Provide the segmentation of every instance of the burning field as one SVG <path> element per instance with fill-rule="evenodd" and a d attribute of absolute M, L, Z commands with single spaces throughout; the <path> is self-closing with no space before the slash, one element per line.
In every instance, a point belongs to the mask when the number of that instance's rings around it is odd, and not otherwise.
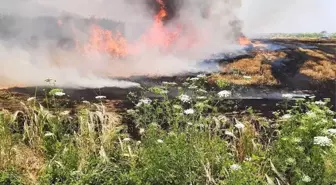
<path fill-rule="evenodd" d="M 0 184 L 212 184 L 331 184 L 335 182 L 336 162 L 335 118 L 336 94 L 336 38 L 298 38 L 250 37 L 244 34 L 243 23 L 235 13 L 241 8 L 243 1 L 159 0 L 115 0 L 110 7 L 118 16 L 113 18 L 85 17 L 81 11 L 71 14 L 28 16 L 18 15 L 1 15 L 0 20 L 0 55 L 2 66 L 0 73 L 0 165 Z M 106 13 L 97 1 L 91 10 L 100 15 Z M 53 7 L 61 6 L 55 2 L 38 2 Z M 61 9 L 71 12 L 71 3 Z"/>

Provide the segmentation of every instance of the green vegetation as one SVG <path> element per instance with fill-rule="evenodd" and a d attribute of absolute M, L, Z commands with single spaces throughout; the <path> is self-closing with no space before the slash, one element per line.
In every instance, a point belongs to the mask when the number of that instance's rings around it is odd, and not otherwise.
<path fill-rule="evenodd" d="M 134 108 L 128 110 L 122 115 L 107 111 L 103 103 L 105 97 L 101 96 L 97 97 L 97 102 L 83 102 L 82 108 L 74 113 L 61 107 L 67 100 L 62 89 L 54 89 L 47 93 L 44 107 L 33 97 L 22 103 L 23 110 L 12 113 L 7 111 L 0 112 L 0 184 L 59 184 L 82 185 L 100 184 L 105 185 L 114 184 L 147 185 L 174 184 L 219 184 L 226 185 L 301 184 L 324 185 L 336 183 L 336 123 L 333 119 L 335 113 L 329 109 L 324 101 L 313 101 L 297 100 L 297 104 L 288 110 L 274 113 L 275 119 L 269 119 L 256 115 L 252 109 L 247 110 L 248 114 L 241 116 L 230 116 L 226 114 L 226 98 L 233 95 L 226 85 L 219 83 L 216 91 L 205 88 L 205 75 L 187 80 L 180 88 L 173 82 L 166 82 L 161 86 L 149 89 L 140 96 L 130 93 L 129 98 L 134 104 Z M 173 99 L 166 95 L 172 86 L 179 89 L 179 95 Z M 148 92 L 157 94 L 160 99 L 150 99 L 145 96 Z"/>
<path fill-rule="evenodd" d="M 324 36 L 328 35 L 329 38 L 336 38 L 336 33 L 327 33 L 329 34 L 324 33 L 320 32 L 322 33 L 302 33 L 284 34 L 286 33 L 272 34 L 273 39 L 274 38 L 320 38 Z"/>

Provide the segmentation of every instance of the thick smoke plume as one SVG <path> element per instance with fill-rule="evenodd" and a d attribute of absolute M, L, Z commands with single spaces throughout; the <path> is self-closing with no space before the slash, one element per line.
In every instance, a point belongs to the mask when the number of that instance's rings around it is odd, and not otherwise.
<path fill-rule="evenodd" d="M 162 0 L 167 14 L 163 19 L 164 28 L 170 31 L 182 27 L 178 33 L 178 37 L 168 51 L 163 52 L 159 47 L 146 45 L 139 41 L 142 36 L 150 33 L 151 43 L 160 40 L 161 34 L 150 30 L 156 15 L 160 12 L 161 4 L 156 0 L 61 0 L 56 1 L 50 0 L 2 0 L 0 4 L 0 11 L 2 15 L 0 22 L 0 39 L 1 75 L 0 87 L 12 84 L 19 85 L 44 85 L 44 80 L 48 78 L 55 79 L 60 86 L 83 87 L 95 87 L 112 86 L 127 87 L 137 85 L 131 82 L 110 80 L 114 77 L 125 77 L 137 75 L 173 75 L 185 72 L 196 72 L 205 69 L 196 65 L 201 61 L 216 53 L 233 51 L 239 47 L 236 43 L 237 37 L 241 34 L 242 24 L 238 17 L 238 11 L 241 6 L 241 2 L 237 0 Z M 120 58 L 116 58 L 102 52 L 82 53 L 75 49 L 77 41 L 84 42 L 90 38 L 91 34 L 90 29 L 93 24 L 99 24 L 103 29 L 110 30 L 116 35 L 118 30 L 130 46 L 137 42 L 137 53 Z M 194 41 L 192 45 L 187 45 L 190 41 Z"/>

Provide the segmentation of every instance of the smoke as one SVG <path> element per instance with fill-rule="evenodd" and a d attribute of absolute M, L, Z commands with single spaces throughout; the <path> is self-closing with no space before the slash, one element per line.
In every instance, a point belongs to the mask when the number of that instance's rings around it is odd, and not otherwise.
<path fill-rule="evenodd" d="M 70 43 L 66 39 L 75 39 L 81 41 L 87 39 L 90 33 L 90 17 L 102 18 L 115 21 L 112 25 L 103 21 L 102 25 L 121 31 L 130 44 L 138 40 L 141 35 L 145 34 L 153 23 L 153 17 L 160 9 L 160 5 L 154 0 L 33 0 L 2 0 L 0 4 L 0 10 L 5 17 L 1 18 L 0 25 L 0 54 L 2 67 L 0 77 L 5 80 L 0 81 L 1 85 L 13 84 L 36 85 L 44 85 L 44 80 L 48 78 L 56 79 L 58 85 L 65 87 L 98 87 L 109 86 L 128 87 L 138 85 L 131 82 L 112 80 L 113 77 L 127 77 L 137 75 L 174 75 L 186 72 L 195 72 L 204 70 L 203 66 L 198 65 L 200 61 L 207 58 L 212 54 L 223 52 L 231 52 L 237 50 L 236 39 L 242 32 L 242 23 L 238 17 L 238 12 L 241 6 L 241 2 L 236 0 L 182 0 L 164 0 L 165 5 L 168 15 L 165 19 L 165 28 L 173 30 L 180 25 L 184 26 L 177 41 L 170 51 L 164 53 L 156 47 L 149 47 L 145 45 L 140 45 L 140 52 L 122 59 L 116 59 L 101 53 L 94 53 L 87 55 L 74 51 L 71 47 L 65 50 L 58 47 L 63 43 Z M 68 19 L 63 19 L 64 29 L 60 30 L 55 20 L 65 15 L 72 17 Z M 197 41 L 195 45 L 184 47 L 191 37 Z"/>
<path fill-rule="evenodd" d="M 324 30 L 331 32 L 336 32 L 336 24 L 332 24 L 336 16 L 335 8 L 336 2 L 332 0 L 284 0 L 280 1 L 258 0 L 242 0 L 242 7 L 239 15 L 244 22 L 244 32 L 250 35 L 262 33 L 291 33 L 314 32 L 320 32 Z"/>

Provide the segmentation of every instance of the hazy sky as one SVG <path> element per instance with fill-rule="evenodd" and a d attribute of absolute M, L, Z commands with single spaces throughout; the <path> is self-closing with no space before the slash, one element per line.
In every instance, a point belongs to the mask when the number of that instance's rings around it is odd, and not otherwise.
<path fill-rule="evenodd" d="M 243 0 L 243 6 L 241 10 L 242 15 L 241 16 L 245 23 L 245 30 L 249 32 L 319 32 L 323 30 L 330 32 L 336 32 L 336 0 Z"/>

